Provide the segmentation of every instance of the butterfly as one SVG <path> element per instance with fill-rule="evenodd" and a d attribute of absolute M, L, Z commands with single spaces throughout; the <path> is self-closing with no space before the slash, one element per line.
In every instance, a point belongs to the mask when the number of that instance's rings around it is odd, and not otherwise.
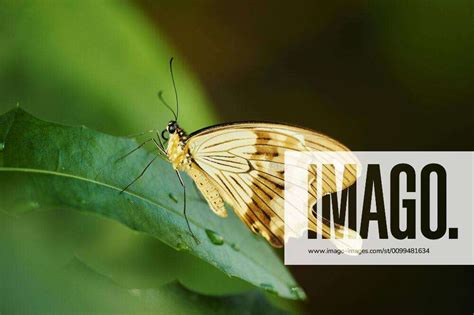
<path fill-rule="evenodd" d="M 277 123 L 263 122 L 238 122 L 222 124 L 204 128 L 187 135 L 177 122 L 179 113 L 178 98 L 174 81 L 171 58 L 170 68 L 176 99 L 176 112 L 165 102 L 160 91 L 159 96 L 164 105 L 170 109 L 175 117 L 157 137 L 152 139 L 162 154 L 172 165 L 184 189 L 184 200 L 186 200 L 186 188 L 179 172 L 185 172 L 190 176 L 214 213 L 222 218 L 227 216 L 226 202 L 250 230 L 261 235 L 274 247 L 282 247 L 284 243 L 284 222 L 285 152 L 289 150 L 304 152 L 314 151 L 349 152 L 349 149 L 339 142 L 327 136 L 309 129 Z M 316 231 L 320 229 L 323 235 L 329 238 L 330 234 L 329 222 L 323 218 L 318 218 L 312 210 L 317 198 L 316 168 L 308 168 L 309 190 L 309 229 Z M 356 169 L 350 167 L 344 173 L 343 188 L 350 187 L 357 179 Z M 322 185 L 322 196 L 337 191 L 334 181 L 324 181 Z M 358 233 L 335 224 L 336 235 L 350 235 L 357 239 Z M 323 169 L 325 178 L 334 178 L 335 174 L 333 169 Z M 336 246 L 344 248 L 353 247 L 339 241 Z"/>

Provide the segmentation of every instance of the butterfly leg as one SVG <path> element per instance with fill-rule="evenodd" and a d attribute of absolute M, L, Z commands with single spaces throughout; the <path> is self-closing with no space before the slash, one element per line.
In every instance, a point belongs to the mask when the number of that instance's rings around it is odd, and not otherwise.
<path fill-rule="evenodd" d="M 164 147 L 161 141 L 161 139 L 159 143 L 154 138 L 150 138 L 126 154 L 115 161 L 116 162 L 128 156 L 142 147 L 147 143 L 151 141 L 155 143 L 156 147 L 165 158 L 166 158 L 166 153 L 164 149 Z M 151 160 L 140 174 L 139 176 L 138 176 L 119 193 L 122 193 L 125 191 L 140 178 L 143 176 L 146 171 L 156 159 L 156 158 L 161 155 L 157 155 Z"/>
<path fill-rule="evenodd" d="M 156 155 L 146 166 L 140 174 L 130 183 L 124 188 L 121 190 L 120 194 L 121 194 L 125 191 L 139 179 L 144 175 L 146 171 L 159 156 L 160 155 Z"/>
<path fill-rule="evenodd" d="M 128 152 L 124 155 L 118 158 L 115 162 L 116 163 L 121 160 L 127 157 L 138 150 L 138 149 L 142 148 L 145 144 L 150 143 L 148 142 L 155 140 L 152 138 L 150 138 L 139 145 L 132 150 Z"/>
<path fill-rule="evenodd" d="M 184 209 L 183 212 L 187 225 L 189 231 L 196 242 L 197 244 L 201 244 L 199 240 L 192 231 L 186 214 L 186 187 L 180 173 L 177 170 L 176 173 L 180 182 L 180 183 L 183 188 L 184 205 Z"/>
<path fill-rule="evenodd" d="M 162 142 L 161 141 L 161 140 L 158 136 L 159 141 L 158 143 L 156 139 L 153 139 L 153 141 L 158 149 L 160 150 L 161 154 L 163 154 L 166 158 L 167 156 L 167 155 Z"/>
<path fill-rule="evenodd" d="M 147 143 L 153 140 L 154 139 L 150 138 L 136 147 L 132 150 L 128 152 L 124 155 L 115 160 L 114 163 L 116 163 L 132 154 L 142 147 Z M 103 166 L 99 171 L 95 177 L 96 180 L 102 173 L 103 168 Z"/>

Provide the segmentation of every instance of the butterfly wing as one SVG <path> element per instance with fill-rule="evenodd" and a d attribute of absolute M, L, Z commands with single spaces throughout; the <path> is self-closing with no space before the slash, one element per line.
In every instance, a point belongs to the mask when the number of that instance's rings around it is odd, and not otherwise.
<path fill-rule="evenodd" d="M 289 150 L 302 152 L 313 151 L 326 151 L 345 152 L 349 151 L 345 146 L 333 139 L 308 129 L 273 123 L 249 122 L 245 123 L 235 123 L 215 126 L 198 131 L 190 135 L 185 146 L 189 150 L 194 162 L 214 184 L 225 201 L 230 204 L 238 215 L 252 231 L 259 233 L 275 247 L 283 247 L 284 227 L 284 164 L 285 152 Z M 323 178 L 331 180 L 323 180 L 321 196 L 336 191 L 335 176 L 335 169 L 323 168 Z M 310 196 L 309 203 L 310 209 L 315 205 L 317 193 L 316 168 L 310 167 L 308 171 Z M 357 179 L 357 173 L 355 167 L 348 167 L 343 175 L 343 188 L 350 186 Z M 329 231 L 322 221 L 315 217 L 310 210 L 310 228 L 316 230 L 318 226 L 322 226 L 323 235 Z M 346 156 L 341 154 L 340 160 L 343 164 L 347 163 Z M 306 187 L 298 187 L 305 191 Z"/>

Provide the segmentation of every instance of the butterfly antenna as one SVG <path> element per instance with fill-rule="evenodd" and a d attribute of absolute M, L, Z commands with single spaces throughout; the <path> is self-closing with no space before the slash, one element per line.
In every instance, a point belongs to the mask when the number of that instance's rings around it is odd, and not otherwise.
<path fill-rule="evenodd" d="M 170 64 L 170 72 L 172 80 L 174 90 L 175 94 L 176 108 L 176 122 L 179 115 L 179 108 L 178 95 L 176 86 L 173 72 L 173 68 L 172 64 L 173 64 L 174 57 L 171 57 L 169 64 Z"/>
<path fill-rule="evenodd" d="M 158 93 L 158 97 L 160 100 L 165 106 L 166 107 L 171 111 L 175 119 L 176 122 L 177 120 L 177 115 L 174 111 L 167 103 L 164 99 L 163 96 L 163 92 L 161 89 Z"/>

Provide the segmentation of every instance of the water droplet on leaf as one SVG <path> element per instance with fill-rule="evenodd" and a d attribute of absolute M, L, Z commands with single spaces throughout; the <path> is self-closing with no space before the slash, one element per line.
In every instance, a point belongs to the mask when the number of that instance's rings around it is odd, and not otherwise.
<path fill-rule="evenodd" d="M 306 295 L 304 291 L 301 287 L 297 286 L 291 286 L 290 289 L 291 292 L 296 298 L 301 299 L 305 299 L 306 297 Z"/>
<path fill-rule="evenodd" d="M 234 243 L 232 243 L 231 246 L 231 248 L 235 250 L 236 251 L 240 251 L 240 248 L 238 244 Z"/>
<path fill-rule="evenodd" d="M 215 232 L 211 230 L 206 229 L 205 231 L 211 242 L 216 245 L 223 245 L 224 243 L 224 239 L 222 236 Z"/>
<path fill-rule="evenodd" d="M 178 251 L 189 250 L 189 247 L 184 243 L 179 242 L 176 246 Z"/>
<path fill-rule="evenodd" d="M 174 201 L 176 203 L 178 203 L 178 199 L 171 193 L 168 194 L 170 195 L 168 195 L 170 199 Z"/>
<path fill-rule="evenodd" d="M 5 144 L 2 142 L 0 142 L 0 151 L 3 151 L 5 147 Z"/>

